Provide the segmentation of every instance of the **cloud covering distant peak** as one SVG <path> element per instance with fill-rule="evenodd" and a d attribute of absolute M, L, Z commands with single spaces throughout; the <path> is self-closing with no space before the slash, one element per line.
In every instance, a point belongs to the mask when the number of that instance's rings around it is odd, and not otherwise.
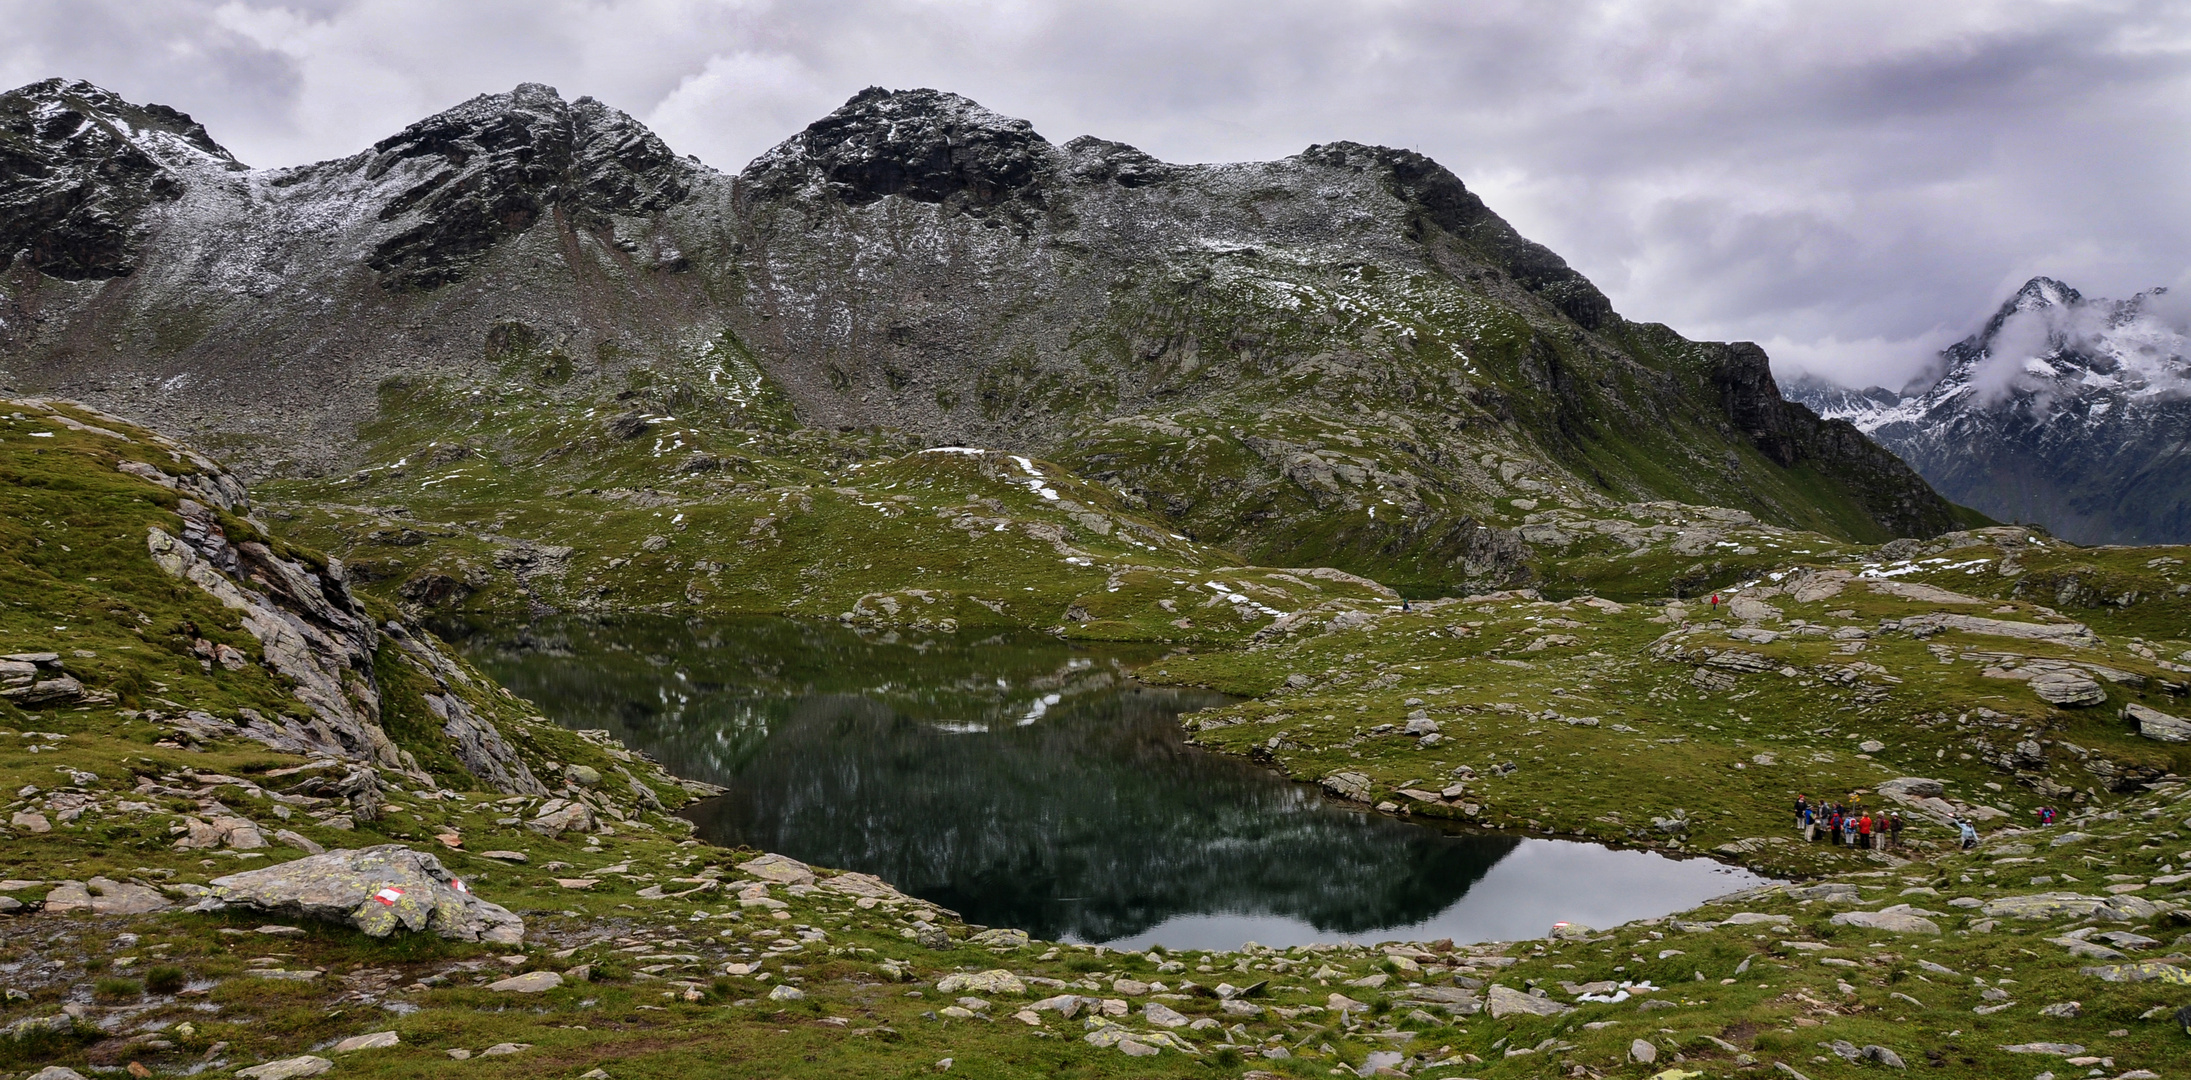
<path fill-rule="evenodd" d="M 342 156 L 463 99 L 533 80 L 604 100 L 653 126 L 670 146 L 730 172 L 867 86 L 933 87 L 966 95 L 1060 140 L 1091 133 L 1181 161 L 1266 159 L 1342 138 L 1418 149 L 1450 167 L 1507 219 L 1591 277 L 1628 317 L 1667 322 L 1690 336 L 1759 340 L 1784 369 L 1895 386 L 1985 319 L 2000 297 L 2037 273 L 2117 296 L 2181 277 L 2191 262 L 2191 205 L 2180 197 L 2191 145 L 2191 7 L 2172 0 L 1766 3 L 1497 0 L 1232 0 L 1084 3 L 1019 0 L 849 0 L 824 4 L 742 0 L 218 0 L 0 0 L 0 85 L 74 76 L 190 112 L 242 160 L 265 167 Z"/>
<path fill-rule="evenodd" d="M 2049 413 L 2060 398 L 2099 388 L 2124 391 L 2131 401 L 2191 398 L 2191 307 L 2182 288 L 2157 288 L 2122 302 L 2086 296 L 2051 282 L 2035 282 L 2019 295 L 1997 329 L 1981 341 L 1965 377 L 1974 407 L 1989 408 L 2013 397 L 2028 398 L 2035 413 Z"/>

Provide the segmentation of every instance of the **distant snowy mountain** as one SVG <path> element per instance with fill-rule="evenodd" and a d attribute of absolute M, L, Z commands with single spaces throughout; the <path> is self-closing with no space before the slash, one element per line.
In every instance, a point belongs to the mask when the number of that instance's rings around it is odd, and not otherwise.
<path fill-rule="evenodd" d="M 2042 277 L 2030 280 L 1973 335 L 1943 351 L 1933 371 L 1899 393 L 1875 387 L 1857 391 L 1806 377 L 1786 384 L 1786 395 L 1828 418 L 1846 419 L 1908 462 L 1948 498 L 2003 520 L 2037 523 L 2076 543 L 2191 543 L 2191 357 L 2185 329 L 2191 318 L 2191 300 L 2158 288 L 2121 301 L 2086 297 L 2062 282 Z"/>

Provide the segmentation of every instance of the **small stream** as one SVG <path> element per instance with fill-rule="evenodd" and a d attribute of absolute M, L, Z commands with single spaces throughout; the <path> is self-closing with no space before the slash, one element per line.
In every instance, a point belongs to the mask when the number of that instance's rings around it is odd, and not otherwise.
<path fill-rule="evenodd" d="M 1019 927 L 1040 938 L 1133 947 L 1234 948 L 1249 940 L 1275 946 L 1346 940 L 1508 940 L 1542 935 L 1555 920 L 1601 927 L 1676 910 L 1765 880 L 1712 862 L 1581 843 L 1432 828 L 1342 804 L 1254 764 L 1185 744 L 1176 717 L 1230 700 L 1215 693 L 1144 687 L 1128 674 L 1161 650 L 1076 645 L 1041 634 L 883 635 L 782 618 L 706 622 L 553 620 L 514 630 L 450 634 L 475 662 L 567 727 L 605 729 L 679 774 L 729 789 L 685 812 L 709 841 L 776 851 L 816 864 L 866 871 L 982 925 Z"/>

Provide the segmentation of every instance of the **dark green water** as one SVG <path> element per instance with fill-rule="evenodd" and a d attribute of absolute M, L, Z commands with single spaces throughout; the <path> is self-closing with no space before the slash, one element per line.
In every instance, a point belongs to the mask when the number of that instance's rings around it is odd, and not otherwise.
<path fill-rule="evenodd" d="M 984 925 L 1017 927 L 1043 938 L 1189 948 L 1387 938 L 1481 940 L 1536 936 L 1559 919 L 1599 926 L 1678 909 L 1760 880 L 1706 861 L 1493 834 L 1449 833 L 1348 808 L 1258 766 L 1185 745 L 1176 717 L 1227 700 L 1211 693 L 1142 687 L 1128 673 L 1158 651 L 1075 646 L 1044 635 L 868 635 L 821 623 L 758 619 L 715 623 L 553 621 L 510 632 L 454 635 L 481 666 L 568 727 L 603 728 L 682 775 L 730 789 L 688 812 L 706 838 L 874 874 Z"/>

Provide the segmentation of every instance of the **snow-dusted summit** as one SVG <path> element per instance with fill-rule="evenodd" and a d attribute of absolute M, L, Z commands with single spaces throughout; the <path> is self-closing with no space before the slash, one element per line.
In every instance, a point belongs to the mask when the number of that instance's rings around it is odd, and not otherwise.
<path fill-rule="evenodd" d="M 2185 331 L 2191 303 L 2160 288 L 2119 301 L 2084 296 L 2063 282 L 2040 276 L 2023 285 L 1976 333 L 1940 353 L 1935 369 L 1900 393 L 1876 388 L 1853 390 L 1813 380 L 1792 381 L 1786 393 L 1826 417 L 1847 419 L 1908 462 L 1949 498 L 2003 520 L 2036 523 L 2079 543 L 2191 543 L 2191 364 Z"/>
<path fill-rule="evenodd" d="M 461 395 L 490 411 L 517 399 L 589 430 L 634 408 L 685 416 L 732 384 L 784 404 L 766 422 L 928 444 L 1003 447 L 1065 464 L 1254 559 L 1328 561 L 1367 551 L 1372 572 L 1492 581 L 1522 542 L 1485 525 L 1539 510 L 1556 487 L 1578 506 L 1661 500 L 1743 508 L 1775 522 L 1874 540 L 1935 535 L 1958 524 L 1953 507 L 1858 431 L 1784 402 L 1756 345 L 1687 341 L 1668 327 L 1624 320 L 1588 278 L 1500 218 L 1447 167 L 1412 151 L 1335 141 L 1265 162 L 1179 165 L 1100 137 L 1051 142 L 1030 124 L 939 89 L 866 89 L 734 174 L 679 155 L 629 114 L 531 82 L 454 105 L 346 157 L 287 168 L 244 168 L 179 111 L 133 104 L 88 84 L 50 80 L 0 94 L 0 391 L 79 398 L 220 448 L 254 477 L 354 471 L 388 420 L 425 424 L 401 402 Z M 470 448 L 496 469 L 528 469 L 541 451 L 507 426 L 503 445 Z M 1342 468 L 1319 456 L 1327 428 L 1354 454 Z M 587 438 L 624 439 L 622 420 Z"/>

